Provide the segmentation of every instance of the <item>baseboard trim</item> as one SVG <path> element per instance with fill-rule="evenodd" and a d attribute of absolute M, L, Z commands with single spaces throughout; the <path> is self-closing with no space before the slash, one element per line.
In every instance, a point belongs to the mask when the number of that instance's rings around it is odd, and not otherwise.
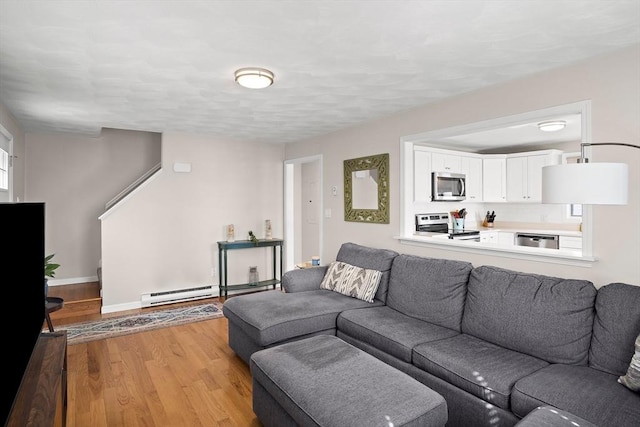
<path fill-rule="evenodd" d="M 48 279 L 48 286 L 58 286 L 83 283 L 98 282 L 98 276 L 88 276 L 86 277 L 67 278 L 63 279 Z"/>

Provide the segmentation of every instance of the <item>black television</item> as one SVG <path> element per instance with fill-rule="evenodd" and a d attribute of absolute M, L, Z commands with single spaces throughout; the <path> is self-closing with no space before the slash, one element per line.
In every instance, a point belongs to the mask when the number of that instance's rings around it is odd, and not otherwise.
<path fill-rule="evenodd" d="M 3 339 L 4 345 L 2 351 L 5 367 L 1 383 L 3 389 L 1 410 L 5 425 L 7 421 L 36 343 L 43 329 L 45 318 L 44 266 L 45 218 L 45 203 L 0 203 L 0 224 L 4 224 L 0 243 L 0 280 L 2 292 Z"/>

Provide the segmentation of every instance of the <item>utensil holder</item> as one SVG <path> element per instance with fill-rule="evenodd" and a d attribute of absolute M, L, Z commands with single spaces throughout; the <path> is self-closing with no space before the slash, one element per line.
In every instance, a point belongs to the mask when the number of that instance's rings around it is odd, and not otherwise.
<path fill-rule="evenodd" d="M 454 218 L 454 230 L 463 230 L 464 228 L 464 218 Z"/>

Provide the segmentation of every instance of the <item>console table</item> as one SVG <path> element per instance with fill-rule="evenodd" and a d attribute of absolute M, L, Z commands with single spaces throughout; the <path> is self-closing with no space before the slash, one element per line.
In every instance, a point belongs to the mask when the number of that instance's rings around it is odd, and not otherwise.
<path fill-rule="evenodd" d="M 253 289 L 272 286 L 274 290 L 279 283 L 282 276 L 283 266 L 283 247 L 284 241 L 281 239 L 260 239 L 256 242 L 245 240 L 239 240 L 231 242 L 225 241 L 218 241 L 219 287 L 219 296 L 227 298 L 229 290 Z M 272 250 L 273 275 L 271 279 L 261 280 L 256 283 L 244 283 L 229 285 L 227 271 L 227 254 L 229 250 L 247 249 L 254 248 L 262 248 L 271 246 Z M 278 248 L 279 248 L 279 275 L 276 275 L 276 264 Z"/>

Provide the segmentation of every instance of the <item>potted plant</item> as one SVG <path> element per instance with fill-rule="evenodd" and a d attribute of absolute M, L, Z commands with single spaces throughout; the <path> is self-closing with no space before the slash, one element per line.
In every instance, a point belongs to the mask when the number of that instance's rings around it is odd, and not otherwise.
<path fill-rule="evenodd" d="M 44 278 L 45 294 L 45 299 L 48 294 L 48 278 L 54 278 L 55 274 L 55 270 L 60 267 L 60 264 L 55 263 L 51 261 L 55 254 L 50 254 L 44 258 L 44 272 L 45 280 Z"/>

